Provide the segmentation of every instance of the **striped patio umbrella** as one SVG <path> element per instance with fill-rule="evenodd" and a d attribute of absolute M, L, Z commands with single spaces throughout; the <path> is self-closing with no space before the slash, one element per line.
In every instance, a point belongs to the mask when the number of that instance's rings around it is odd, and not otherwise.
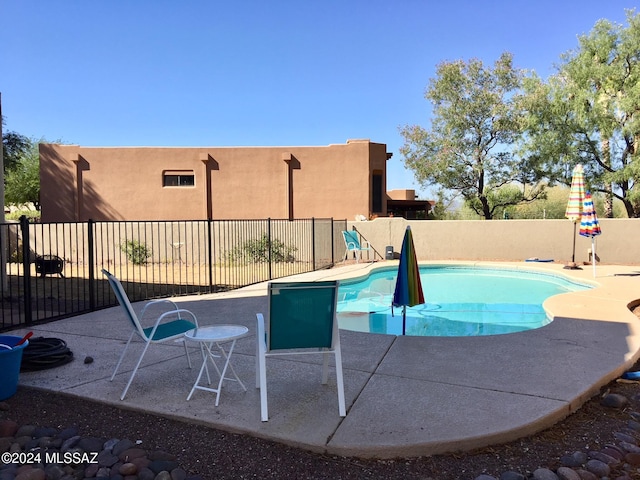
<path fill-rule="evenodd" d="M 407 226 L 403 240 L 395 289 L 392 302 L 392 307 L 403 306 L 403 323 L 402 334 L 405 335 L 406 331 L 406 308 L 425 303 L 424 298 L 412 234 L 410 226 Z"/>
<path fill-rule="evenodd" d="M 572 259 L 571 263 L 567 268 L 576 268 L 575 261 L 575 248 L 576 230 L 577 222 L 581 220 L 584 196 L 584 172 L 582 164 L 577 164 L 573 169 L 571 185 L 568 202 L 565 213 L 565 217 L 571 220 L 574 224 Z"/>
<path fill-rule="evenodd" d="M 592 244 L 591 253 L 593 269 L 593 276 L 596 277 L 596 248 L 595 237 L 602 233 L 590 192 L 586 192 L 584 197 L 582 217 L 580 226 L 579 235 L 586 237 L 591 237 Z"/>

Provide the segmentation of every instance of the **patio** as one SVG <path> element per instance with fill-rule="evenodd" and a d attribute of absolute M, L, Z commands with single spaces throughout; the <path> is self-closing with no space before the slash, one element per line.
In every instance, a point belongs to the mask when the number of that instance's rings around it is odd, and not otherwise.
<path fill-rule="evenodd" d="M 640 276 L 632 276 L 640 268 L 611 265 L 598 266 L 597 289 L 552 297 L 544 306 L 556 319 L 544 328 L 508 335 L 481 337 L 397 337 L 341 330 L 347 411 L 346 418 L 339 418 L 334 375 L 327 386 L 320 385 L 320 366 L 316 358 L 269 359 L 269 423 L 260 422 L 259 392 L 255 387 L 255 312 L 266 312 L 266 284 L 258 284 L 231 292 L 177 298 L 175 302 L 197 314 L 201 326 L 226 323 L 247 325 L 250 335 L 238 341 L 232 358 L 235 369 L 249 390 L 245 392 L 234 382 L 225 383 L 218 408 L 214 406 L 214 394 L 197 391 L 189 402 L 186 398 L 198 373 L 199 355 L 191 355 L 196 362 L 193 369 L 188 369 L 181 344 L 164 344 L 151 347 L 124 401 L 118 399 L 137 356 L 131 351 L 113 382 L 108 380 L 129 333 L 120 306 L 31 328 L 36 336 L 63 338 L 75 355 L 74 362 L 56 369 L 21 373 L 20 384 L 95 399 L 105 403 L 264 438 L 318 452 L 376 458 L 408 457 L 464 450 L 512 440 L 546 428 L 570 414 L 605 385 L 633 365 L 640 351 L 639 321 L 627 307 L 640 297 Z M 291 277 L 295 279 L 331 279 L 366 274 L 371 264 L 358 264 Z M 564 271 L 561 264 L 525 264 L 521 262 L 506 265 L 570 275 L 588 281 L 593 279 L 591 270 Z M 93 363 L 82 363 L 86 356 L 94 357 Z M 24 334 L 29 329 L 19 329 L 13 333 Z"/>

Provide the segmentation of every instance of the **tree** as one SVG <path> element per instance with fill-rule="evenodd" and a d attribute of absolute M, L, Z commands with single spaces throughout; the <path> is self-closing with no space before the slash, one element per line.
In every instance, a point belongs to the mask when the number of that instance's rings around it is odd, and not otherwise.
<path fill-rule="evenodd" d="M 527 93 L 528 127 L 529 136 L 525 146 L 529 154 L 545 161 L 552 179 L 561 179 L 568 184 L 574 164 L 584 164 L 586 179 L 591 190 L 605 193 L 605 216 L 613 217 L 613 198 L 617 198 L 623 203 L 629 217 L 640 217 L 640 159 L 638 154 L 640 137 L 640 28 L 640 16 L 629 10 L 627 14 L 628 28 L 600 19 L 589 34 L 579 37 L 579 49 L 563 54 L 558 72 L 545 83 L 534 75 L 524 82 Z"/>
<path fill-rule="evenodd" d="M 38 210 L 40 209 L 39 199 L 40 191 L 39 164 L 39 142 L 34 140 L 29 140 L 30 146 L 28 150 L 20 155 L 11 169 L 7 171 L 5 178 L 5 200 L 7 204 L 12 204 L 21 205 L 29 203 L 33 203 Z"/>
<path fill-rule="evenodd" d="M 22 135 L 12 131 L 3 132 L 2 138 L 3 148 L 3 159 L 5 172 L 11 169 L 18 163 L 18 159 L 32 147 L 32 144 L 30 139 Z M 2 121 L 2 125 L 5 126 L 5 121 L 3 116 Z"/>
<path fill-rule="evenodd" d="M 519 205 L 513 208 L 509 213 L 510 218 L 517 219 L 564 219 L 569 195 L 569 188 L 557 185 L 546 189 L 546 198 L 542 199 L 526 204 Z"/>
<path fill-rule="evenodd" d="M 427 218 L 433 220 L 458 220 L 460 216 L 456 203 L 456 197 L 447 194 L 447 192 L 441 190 L 436 193 L 437 198 L 433 208 L 430 212 Z"/>
<path fill-rule="evenodd" d="M 431 80 L 424 97 L 433 103 L 433 118 L 430 132 L 417 125 L 400 128 L 405 142 L 401 150 L 406 166 L 414 171 L 417 180 L 424 186 L 434 184 L 443 189 L 455 192 L 463 197 L 466 204 L 485 219 L 490 219 L 505 207 L 533 200 L 543 195 L 544 189 L 539 180 L 543 175 L 533 162 L 538 157 L 524 158 L 516 156 L 512 150 L 522 135 L 524 114 L 521 110 L 519 95 L 525 73 L 513 67 L 511 54 L 504 52 L 491 69 L 485 67 L 480 60 L 446 62 L 438 65 L 436 78 Z M 508 184 L 518 188 L 501 189 Z"/>

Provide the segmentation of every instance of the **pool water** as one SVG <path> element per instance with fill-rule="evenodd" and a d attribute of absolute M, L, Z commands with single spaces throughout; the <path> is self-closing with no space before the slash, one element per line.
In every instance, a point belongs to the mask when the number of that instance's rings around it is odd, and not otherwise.
<path fill-rule="evenodd" d="M 421 336 L 474 336 L 504 334 L 539 328 L 551 322 L 541 305 L 549 297 L 558 294 L 588 289 L 593 286 L 577 283 L 557 275 L 521 270 L 477 267 L 439 266 L 422 266 L 420 273 L 426 304 L 407 308 L 406 319 L 406 335 Z M 340 328 L 364 332 L 402 335 L 402 307 L 391 308 L 396 279 L 397 268 L 382 268 L 372 272 L 367 278 L 342 281 L 339 288 L 338 317 Z"/>

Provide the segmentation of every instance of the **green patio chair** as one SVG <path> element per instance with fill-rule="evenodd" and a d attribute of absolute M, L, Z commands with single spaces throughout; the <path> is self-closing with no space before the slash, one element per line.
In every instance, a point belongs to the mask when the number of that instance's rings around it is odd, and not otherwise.
<path fill-rule="evenodd" d="M 182 338 L 189 367 L 191 369 L 191 363 L 184 335 L 188 331 L 198 327 L 196 316 L 189 310 L 181 309 L 173 302 L 166 299 L 149 301 L 143 308 L 139 319 L 132 306 L 119 280 L 106 270 L 102 268 L 102 273 L 107 277 L 116 297 L 132 327 L 132 331 L 111 377 L 112 382 L 133 338 L 137 335 L 145 342 L 145 346 L 131 375 L 119 399 L 123 400 L 136 374 L 148 347 L 153 343 L 161 343 Z M 143 327 L 141 321 L 150 306 L 164 303 L 169 305 L 170 310 L 163 313 L 157 318 L 152 326 Z M 182 317 L 190 318 L 188 320 Z"/>
<path fill-rule="evenodd" d="M 261 421 L 268 422 L 266 358 L 279 355 L 306 354 L 323 354 L 322 384 L 328 384 L 329 357 L 334 356 L 335 360 L 339 413 L 343 418 L 346 414 L 341 350 L 336 312 L 339 281 L 322 281 L 320 282 L 270 282 L 268 286 L 268 313 L 266 321 L 262 313 L 257 313 L 256 388 L 260 388 L 261 412 Z"/>
<path fill-rule="evenodd" d="M 358 232 L 354 230 L 342 231 L 343 237 L 346 247 L 344 259 L 346 261 L 350 253 L 353 253 L 355 257 L 357 262 L 362 258 L 362 252 L 368 252 L 372 250 L 368 242 L 364 242 L 366 246 L 362 246 L 360 242 Z"/>

